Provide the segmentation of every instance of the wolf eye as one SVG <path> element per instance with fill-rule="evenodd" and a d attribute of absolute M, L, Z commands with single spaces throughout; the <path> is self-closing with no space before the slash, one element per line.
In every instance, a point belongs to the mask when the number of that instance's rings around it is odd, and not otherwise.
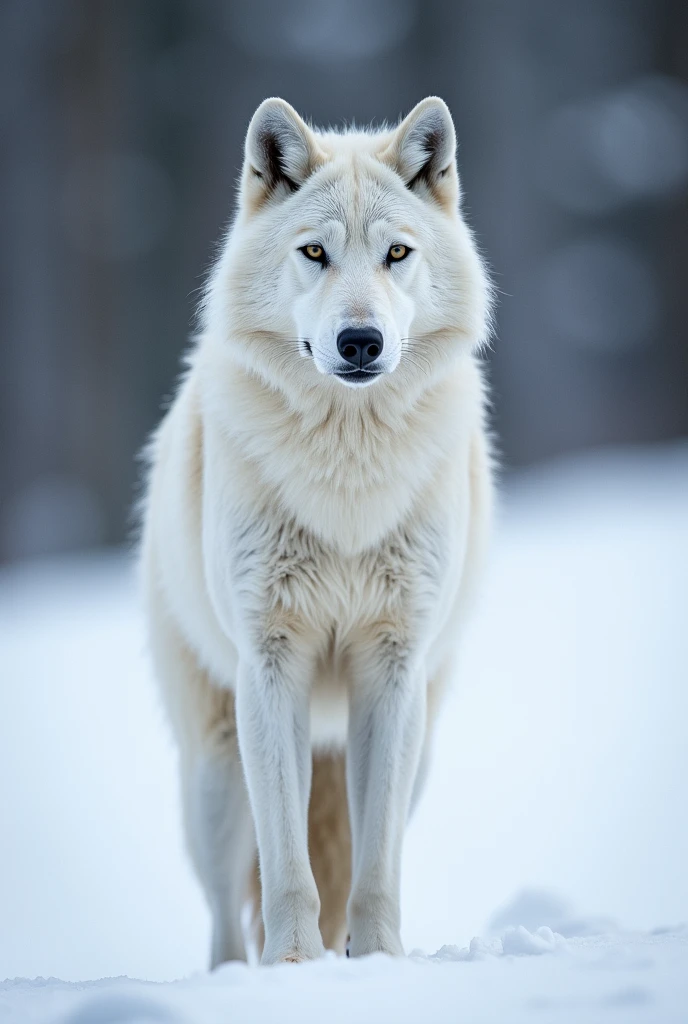
<path fill-rule="evenodd" d="M 393 262 L 398 262 L 406 258 L 412 250 L 407 246 L 400 244 L 396 244 L 391 246 L 388 252 L 386 261 L 389 266 Z"/>
<path fill-rule="evenodd" d="M 322 246 L 318 244 L 309 244 L 300 248 L 300 250 L 309 260 L 321 263 L 324 267 L 328 261 L 324 250 Z"/>

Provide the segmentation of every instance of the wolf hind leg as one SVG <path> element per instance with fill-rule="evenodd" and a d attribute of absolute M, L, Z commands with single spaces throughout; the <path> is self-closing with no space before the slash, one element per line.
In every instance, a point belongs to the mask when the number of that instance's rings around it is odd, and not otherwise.
<path fill-rule="evenodd" d="M 233 692 L 213 682 L 168 615 L 155 601 L 150 601 L 151 648 L 162 693 L 179 747 L 182 805 L 187 848 L 206 897 L 212 918 L 211 967 L 229 960 L 246 960 L 246 953 L 241 920 L 242 906 L 248 895 L 250 876 L 256 853 L 256 838 L 239 753 Z"/>
<path fill-rule="evenodd" d="M 425 734 L 413 787 L 409 811 L 409 819 L 413 814 L 424 791 L 431 764 L 431 758 L 436 722 L 445 694 L 455 670 L 454 657 L 448 657 L 429 679 L 427 689 L 426 716 Z"/>
<path fill-rule="evenodd" d="M 232 708 L 219 732 L 205 748 L 195 752 L 183 768 L 184 812 L 188 847 L 212 915 L 211 968 L 229 960 L 247 960 L 242 924 L 242 908 L 249 894 L 250 877 L 256 855 L 256 843 L 253 824 L 239 756 Z"/>
<path fill-rule="evenodd" d="M 313 758 L 313 770 L 308 821 L 309 853 L 313 872 L 321 902 L 319 925 L 325 947 L 342 954 L 345 949 L 347 929 L 347 904 L 351 883 L 351 835 L 347 799 L 345 753 L 325 753 L 315 752 Z"/>

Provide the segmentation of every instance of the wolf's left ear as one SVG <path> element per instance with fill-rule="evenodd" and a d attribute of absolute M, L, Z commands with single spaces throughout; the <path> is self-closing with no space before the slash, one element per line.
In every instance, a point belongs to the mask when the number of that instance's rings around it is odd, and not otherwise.
<path fill-rule="evenodd" d="M 296 191 L 322 160 L 324 156 L 320 151 L 314 134 L 290 104 L 279 98 L 271 98 L 264 101 L 257 109 L 249 125 L 245 145 L 245 158 L 242 179 L 242 200 L 256 208 L 269 199 L 281 199 Z"/>
<path fill-rule="evenodd" d="M 393 133 L 385 149 L 380 155 L 380 159 L 394 168 L 409 188 L 434 199 L 443 206 L 456 207 L 459 193 L 455 154 L 456 148 L 456 138 L 453 121 L 446 103 L 438 97 L 428 97 L 416 105 Z"/>

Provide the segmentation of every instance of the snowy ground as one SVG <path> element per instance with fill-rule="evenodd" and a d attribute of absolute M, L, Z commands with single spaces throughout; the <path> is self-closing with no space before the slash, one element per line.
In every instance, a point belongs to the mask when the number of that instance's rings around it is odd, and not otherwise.
<path fill-rule="evenodd" d="M 488 952 L 474 939 L 471 948 L 444 947 L 435 957 L 414 956 L 408 961 L 395 961 L 380 954 L 352 962 L 335 957 L 311 964 L 281 966 L 260 970 L 233 962 L 210 975 L 200 974 L 178 982 L 158 984 L 118 978 L 82 983 L 68 983 L 52 979 L 29 982 L 19 979 L 0 986 L 0 1020 L 27 1022 L 59 1021 L 63 1024 L 113 1024 L 121 1022 L 183 1024 L 283 1024 L 459 1024 L 530 1024 L 551 1022 L 685 1024 L 688 1001 L 688 935 L 642 936 L 617 941 L 608 938 L 572 940 L 536 935 L 523 930 L 509 932 Z"/>
<path fill-rule="evenodd" d="M 240 1021 L 359 1022 L 598 1021 L 686 1021 L 688 1014 L 688 831 L 685 794 L 688 775 L 688 446 L 647 451 L 606 453 L 525 474 L 509 486 L 482 605 L 467 632 L 463 668 L 440 729 L 436 757 L 426 796 L 408 833 L 404 883 L 404 937 L 408 948 L 441 953 L 399 962 L 378 958 L 356 962 L 336 960 L 258 971 L 232 964 L 211 976 L 204 973 L 209 924 L 200 893 L 183 857 L 177 808 L 174 756 L 150 682 L 130 569 L 120 555 L 84 557 L 5 570 L 0 576 L 0 976 L 51 980 L 0 982 L 0 1021 Z"/>

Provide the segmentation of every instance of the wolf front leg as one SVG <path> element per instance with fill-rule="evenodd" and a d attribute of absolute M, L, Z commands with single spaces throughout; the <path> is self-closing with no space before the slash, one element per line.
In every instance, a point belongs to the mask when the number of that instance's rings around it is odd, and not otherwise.
<path fill-rule="evenodd" d="M 313 959 L 325 954 L 318 924 L 320 901 L 308 857 L 307 823 L 312 761 L 309 730 L 309 692 L 302 669 L 290 655 L 288 638 L 281 636 L 272 642 L 270 656 L 257 659 L 252 665 L 240 665 L 237 683 L 237 718 L 239 741 L 258 843 L 265 942 L 261 963 L 265 964 Z"/>
<path fill-rule="evenodd" d="M 353 877 L 348 909 L 351 957 L 380 951 L 403 956 L 400 934 L 400 880 L 402 845 L 425 732 L 426 692 L 424 674 L 406 658 L 382 656 L 360 668 L 351 693 L 347 765 L 347 774 L 353 846 Z"/>

